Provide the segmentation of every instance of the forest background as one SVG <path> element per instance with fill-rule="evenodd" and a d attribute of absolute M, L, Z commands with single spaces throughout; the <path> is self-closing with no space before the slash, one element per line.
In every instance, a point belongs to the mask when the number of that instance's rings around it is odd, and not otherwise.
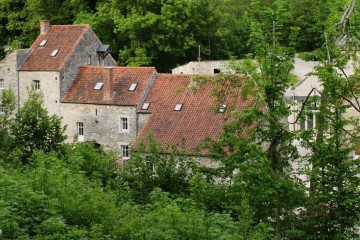
<path fill-rule="evenodd" d="M 357 126 L 355 122 L 344 117 L 349 102 L 358 92 L 359 71 L 350 77 L 339 74 L 344 67 L 350 55 L 332 43 L 343 33 L 357 45 L 357 7 L 343 30 L 338 23 L 351 1 L 309 0 L 292 1 L 288 0 L 263 1 L 249 0 L 162 0 L 127 1 L 113 0 L 94 1 L 76 0 L 59 1 L 53 0 L 0 0 L 0 51 L 2 56 L 18 48 L 29 47 L 38 34 L 39 19 L 48 19 L 53 24 L 89 23 L 103 43 L 112 45 L 114 56 L 120 64 L 136 66 L 151 65 L 165 72 L 178 65 L 197 58 L 200 44 L 202 60 L 237 58 L 249 59 L 236 68 L 244 82 L 235 76 L 220 75 L 213 84 L 220 86 L 217 98 L 231 98 L 232 93 L 251 94 L 254 103 L 241 113 L 232 113 L 232 122 L 226 126 L 219 141 L 211 141 L 204 144 L 213 160 L 218 162 L 220 167 L 216 169 L 201 166 L 191 157 L 176 152 L 161 155 L 155 139 L 150 139 L 150 146 L 142 148 L 120 172 L 114 166 L 118 154 L 106 152 L 94 144 L 75 143 L 65 144 L 61 119 L 55 116 L 49 116 L 43 105 L 41 93 L 29 91 L 29 99 L 13 119 L 16 100 L 10 90 L 2 90 L 2 106 L 5 114 L 0 115 L 0 239 L 359 239 L 358 229 L 360 217 L 359 177 L 360 165 L 358 160 L 351 159 L 352 144 L 359 139 L 357 130 L 350 134 L 345 129 L 348 125 Z M 324 85 L 318 116 L 320 120 L 316 130 L 289 132 L 281 122 L 289 113 L 289 105 L 282 96 L 289 83 L 289 76 L 295 52 L 312 52 L 307 57 L 324 63 L 314 73 Z M 292 143 L 296 139 L 301 139 L 301 144 L 312 150 L 311 154 L 301 157 Z M 304 119 L 314 99 L 309 98 L 299 113 L 299 120 Z M 291 164 L 298 161 L 301 168 L 295 170 Z M 307 181 L 300 180 L 299 175 L 307 176 Z M 237 88 L 242 91 L 230 91 Z"/>

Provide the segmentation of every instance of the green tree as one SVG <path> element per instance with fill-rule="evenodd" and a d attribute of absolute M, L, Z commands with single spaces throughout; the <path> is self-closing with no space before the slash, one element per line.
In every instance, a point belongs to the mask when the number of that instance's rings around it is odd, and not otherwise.
<path fill-rule="evenodd" d="M 274 229 L 274 238 L 279 239 L 302 233 L 294 232 L 297 217 L 295 209 L 303 206 L 305 197 L 304 184 L 298 177 L 292 165 L 298 158 L 297 148 L 292 145 L 296 135 L 289 131 L 283 121 L 289 114 L 289 107 L 285 101 L 284 94 L 289 85 L 289 73 L 293 67 L 294 49 L 289 47 L 282 47 L 278 44 L 279 40 L 276 35 L 262 33 L 263 25 L 254 18 L 251 26 L 252 30 L 250 38 L 255 52 L 255 57 L 244 61 L 234 68 L 241 75 L 221 75 L 215 79 L 215 92 L 220 102 L 229 102 L 229 115 L 230 123 L 225 127 L 224 132 L 219 141 L 214 143 L 212 151 L 213 157 L 221 163 L 221 177 L 231 184 L 231 191 L 228 198 L 232 199 L 232 209 L 236 209 L 242 201 L 248 201 L 254 213 L 254 222 L 266 222 L 272 225 Z M 244 97 L 249 105 L 239 113 L 232 111 Z"/>
<path fill-rule="evenodd" d="M 20 110 L 11 126 L 11 133 L 18 148 L 23 152 L 24 160 L 31 155 L 34 150 L 42 150 L 48 153 L 53 150 L 58 150 L 63 142 L 67 137 L 64 135 L 65 127 L 61 126 L 61 120 L 57 115 L 49 116 L 47 111 L 43 105 L 43 98 L 41 93 L 35 90 L 29 90 L 29 97 Z"/>
<path fill-rule="evenodd" d="M 302 136 L 305 146 L 312 151 L 307 158 L 311 166 L 309 175 L 310 183 L 309 205 L 307 209 L 308 221 L 307 225 L 308 239 L 354 239 L 359 237 L 356 227 L 360 219 L 358 211 L 360 207 L 360 201 L 358 187 L 360 183 L 358 176 L 360 170 L 359 159 L 353 159 L 352 154 L 354 144 L 358 142 L 359 136 L 359 120 L 353 117 L 346 116 L 348 111 L 359 111 L 356 86 L 359 80 L 359 73 L 356 65 L 358 60 L 354 59 L 355 71 L 353 75 L 347 75 L 344 70 L 349 58 L 339 48 L 330 45 L 328 49 L 324 49 L 318 57 L 323 59 L 322 65 L 317 68 L 315 73 L 324 88 L 320 93 L 321 97 L 320 107 L 317 116 L 317 130 L 305 131 Z"/>

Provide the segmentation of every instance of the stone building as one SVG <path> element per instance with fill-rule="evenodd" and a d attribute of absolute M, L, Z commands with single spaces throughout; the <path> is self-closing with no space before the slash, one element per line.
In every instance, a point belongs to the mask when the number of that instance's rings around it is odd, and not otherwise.
<path fill-rule="evenodd" d="M 18 96 L 19 108 L 27 100 L 29 87 L 40 91 L 44 94 L 44 104 L 50 114 L 55 114 L 63 118 L 63 124 L 67 126 L 66 133 L 69 142 L 76 141 L 94 141 L 102 145 L 107 149 L 118 150 L 123 159 L 128 159 L 130 155 L 130 145 L 135 146 L 150 133 L 164 146 L 163 151 L 168 152 L 171 146 L 177 146 L 189 154 L 204 154 L 195 151 L 196 146 L 207 137 L 218 139 L 225 123 L 224 117 L 226 110 L 226 102 L 219 105 L 212 93 L 212 86 L 208 84 L 203 84 L 193 91 L 193 76 L 183 74 L 158 74 L 154 67 L 117 67 L 115 62 L 110 53 L 109 45 L 103 45 L 88 25 L 50 25 L 49 21 L 40 21 L 40 34 L 29 49 L 19 50 L 9 55 L 0 62 L 0 89 L 10 86 Z M 213 61 L 210 65 L 210 71 L 203 71 L 202 74 L 212 74 L 225 71 L 226 67 L 222 61 Z M 239 109 L 245 106 L 246 102 L 239 101 Z"/>
<path fill-rule="evenodd" d="M 172 74 L 182 74 L 203 75 L 211 75 L 221 73 L 231 73 L 234 71 L 230 69 L 230 64 L 233 62 L 229 60 L 210 60 L 208 61 L 192 61 L 190 62 L 172 69 Z"/>
<path fill-rule="evenodd" d="M 63 115 L 63 122 L 67 127 L 66 133 L 70 140 L 74 139 L 78 141 L 95 141 L 109 149 L 120 149 L 123 157 L 128 159 L 129 155 L 129 146 L 134 140 L 143 126 L 144 122 L 139 120 L 137 112 L 141 107 L 146 96 L 157 74 L 155 68 L 151 67 L 112 67 L 82 66 L 74 82 L 62 101 L 61 108 Z"/>
<path fill-rule="evenodd" d="M 117 64 L 109 53 L 109 46 L 103 45 L 92 30 L 89 25 L 50 25 L 49 21 L 40 21 L 40 34 L 29 49 L 19 50 L 9 55 L 0 62 L 0 79 L 4 79 L 4 85 L 13 87 L 14 91 L 17 95 L 20 107 L 27 98 L 29 87 L 42 90 L 44 97 L 44 102 L 50 114 L 54 114 L 61 115 L 60 108 L 60 101 L 70 87 L 79 70 L 79 66 L 86 65 L 95 65 L 112 66 Z"/>
<path fill-rule="evenodd" d="M 19 90 L 18 85 L 19 77 L 17 69 L 23 62 L 26 58 L 30 51 L 30 49 L 22 49 L 11 53 L 11 54 L 7 55 L 6 58 L 1 61 L 0 62 L 0 96 L 1 94 L 1 90 L 11 88 L 14 92 L 18 100 L 19 93 L 18 90 Z"/>

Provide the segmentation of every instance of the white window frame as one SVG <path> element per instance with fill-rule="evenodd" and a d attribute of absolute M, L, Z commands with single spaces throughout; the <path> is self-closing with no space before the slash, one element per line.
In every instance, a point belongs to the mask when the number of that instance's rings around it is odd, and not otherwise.
<path fill-rule="evenodd" d="M 77 122 L 76 127 L 77 125 L 77 127 L 76 131 L 77 129 L 78 140 L 79 142 L 83 142 L 84 140 L 84 123 L 82 122 Z"/>
<path fill-rule="evenodd" d="M 4 79 L 0 79 L 0 89 L 4 89 L 5 87 L 5 83 Z"/>
<path fill-rule="evenodd" d="M 130 148 L 129 143 L 126 143 L 123 142 L 119 143 L 119 157 L 120 157 L 125 160 L 128 159 L 130 159 Z"/>
<path fill-rule="evenodd" d="M 308 130 L 315 129 L 316 127 L 316 118 L 318 111 L 319 113 L 318 106 L 319 102 L 315 102 L 316 104 L 314 108 L 315 109 L 307 110 L 303 110 L 305 111 L 301 114 L 305 114 L 305 117 L 304 117 L 302 122 L 300 118 L 299 121 L 297 125 L 297 129 L 300 130 Z M 301 101 L 298 102 L 299 110 L 300 110 L 302 106 L 303 102 Z M 312 120 L 311 122 L 309 118 L 311 116 Z"/>
<path fill-rule="evenodd" d="M 128 116 L 123 115 L 119 116 L 119 131 L 122 132 L 129 132 L 130 126 L 129 120 L 129 116 Z"/>
<path fill-rule="evenodd" d="M 40 80 L 38 80 L 34 79 L 36 80 L 32 80 L 32 88 L 35 90 L 40 90 Z"/>

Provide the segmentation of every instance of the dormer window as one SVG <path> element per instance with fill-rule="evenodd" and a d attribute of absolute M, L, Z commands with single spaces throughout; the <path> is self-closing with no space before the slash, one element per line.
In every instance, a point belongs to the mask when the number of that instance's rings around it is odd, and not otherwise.
<path fill-rule="evenodd" d="M 102 88 L 103 84 L 102 82 L 97 82 L 95 86 L 94 85 L 94 90 L 100 90 Z"/>
<path fill-rule="evenodd" d="M 150 104 L 151 103 L 145 102 L 142 107 L 143 110 L 147 110 L 149 108 Z"/>
<path fill-rule="evenodd" d="M 136 89 L 137 85 L 137 83 L 132 83 L 129 89 L 129 91 L 134 91 Z"/>
<path fill-rule="evenodd" d="M 43 40 L 42 40 L 39 45 L 39 47 L 41 47 L 45 46 L 46 42 L 47 44 L 47 39 Z"/>
<path fill-rule="evenodd" d="M 224 113 L 226 109 L 226 106 L 228 105 L 224 104 L 220 104 L 218 110 L 219 113 Z"/>
<path fill-rule="evenodd" d="M 180 104 L 176 104 L 175 108 L 173 109 L 176 111 L 181 111 L 183 105 L 181 102 Z"/>
<path fill-rule="evenodd" d="M 51 56 L 52 57 L 54 57 L 58 54 L 59 50 L 60 49 L 56 49 L 52 51 Z"/>

